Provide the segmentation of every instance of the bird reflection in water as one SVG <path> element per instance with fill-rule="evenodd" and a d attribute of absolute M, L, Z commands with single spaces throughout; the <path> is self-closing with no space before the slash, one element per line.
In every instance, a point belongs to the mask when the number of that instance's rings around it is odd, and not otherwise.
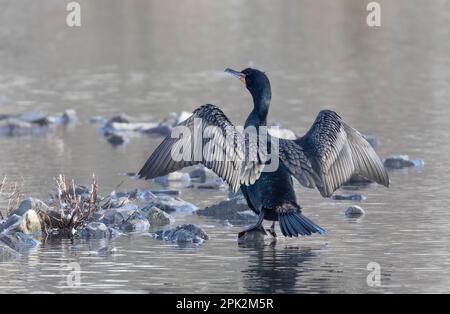
<path fill-rule="evenodd" d="M 324 293 L 330 290 L 329 278 L 335 277 L 339 272 L 333 266 L 328 263 L 324 265 L 321 261 L 321 252 L 325 246 L 321 245 L 307 247 L 305 246 L 286 245 L 275 240 L 269 243 L 263 241 L 239 243 L 239 248 L 249 256 L 248 267 L 242 271 L 243 283 L 245 289 L 250 293 L 298 293 L 299 291 L 319 293 Z M 321 271 L 316 271 L 320 267 Z"/>

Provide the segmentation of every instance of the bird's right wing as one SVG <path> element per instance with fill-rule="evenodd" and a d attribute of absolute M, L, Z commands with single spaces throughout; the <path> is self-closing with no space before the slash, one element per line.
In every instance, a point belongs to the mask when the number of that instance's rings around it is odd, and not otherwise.
<path fill-rule="evenodd" d="M 150 156 L 138 174 L 140 178 L 149 179 L 162 176 L 185 167 L 200 163 L 212 170 L 229 184 L 234 191 L 238 190 L 241 184 L 253 184 L 259 177 L 264 166 L 258 155 L 258 149 L 256 145 L 251 145 L 247 139 L 237 130 L 222 111 L 216 106 L 208 104 L 195 109 L 191 117 L 176 126 L 183 136 L 179 138 L 172 138 L 172 134 L 166 137 L 163 141 Z"/>

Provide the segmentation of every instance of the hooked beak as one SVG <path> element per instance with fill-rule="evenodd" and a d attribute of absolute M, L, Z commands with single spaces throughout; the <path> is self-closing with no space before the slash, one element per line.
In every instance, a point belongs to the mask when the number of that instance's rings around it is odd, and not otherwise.
<path fill-rule="evenodd" d="M 226 68 L 224 72 L 228 73 L 237 78 L 245 85 L 246 85 L 245 76 L 245 74 L 231 69 L 230 68 Z"/>

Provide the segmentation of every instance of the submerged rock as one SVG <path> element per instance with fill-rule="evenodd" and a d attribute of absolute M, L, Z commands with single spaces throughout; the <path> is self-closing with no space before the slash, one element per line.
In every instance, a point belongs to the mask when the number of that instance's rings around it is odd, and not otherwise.
<path fill-rule="evenodd" d="M 345 212 L 345 215 L 350 218 L 357 218 L 365 214 L 365 213 L 364 209 L 359 206 L 355 205 L 351 205 L 353 206 L 348 207 Z"/>
<path fill-rule="evenodd" d="M 160 195 L 164 195 L 177 196 L 181 195 L 181 191 L 177 190 L 169 189 L 162 189 L 158 190 L 151 190 L 151 194 L 152 193 L 157 196 Z"/>
<path fill-rule="evenodd" d="M 363 201 L 367 199 L 367 197 L 359 194 L 344 194 L 338 195 L 340 194 L 335 194 L 331 196 L 332 201 L 333 200 L 337 200 L 356 201 Z"/>
<path fill-rule="evenodd" d="M 16 233 L 8 234 L 0 234 L 0 243 L 6 244 L 8 246 L 12 249 L 18 252 L 23 252 L 31 249 L 37 247 L 40 243 L 40 242 L 29 235 L 21 232 L 14 232 Z"/>
<path fill-rule="evenodd" d="M 424 165 L 424 164 L 423 160 L 410 160 L 408 155 L 394 155 L 389 157 L 384 160 L 384 165 L 386 168 L 395 169 L 400 169 L 410 167 L 419 167 Z"/>
<path fill-rule="evenodd" d="M 158 231 L 156 234 L 157 239 L 169 241 L 180 244 L 186 244 L 190 243 L 195 244 L 200 244 L 209 239 L 207 233 L 199 227 L 195 225 L 191 224 L 184 224 L 171 229 Z"/>
<path fill-rule="evenodd" d="M 125 135 L 121 133 L 111 133 L 106 136 L 107 140 L 111 145 L 116 146 L 122 145 L 128 143 L 129 141 L 128 137 Z"/>
<path fill-rule="evenodd" d="M 81 238 L 88 239 L 99 239 L 106 238 L 110 236 L 110 232 L 107 226 L 104 224 L 100 222 L 92 222 L 88 224 L 82 229 L 81 229 L 79 233 Z"/>
<path fill-rule="evenodd" d="M 238 238 L 238 242 L 240 243 L 245 242 L 249 242 L 251 243 L 264 241 L 267 235 L 262 232 L 258 230 L 253 230 L 255 231 L 245 232 L 245 234 L 243 236 Z"/>

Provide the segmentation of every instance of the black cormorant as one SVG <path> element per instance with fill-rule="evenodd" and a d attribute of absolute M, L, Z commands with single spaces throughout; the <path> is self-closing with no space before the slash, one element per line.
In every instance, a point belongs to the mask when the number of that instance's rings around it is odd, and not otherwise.
<path fill-rule="evenodd" d="M 168 136 L 156 149 L 139 172 L 139 177 L 147 179 L 162 176 L 185 167 L 201 163 L 225 180 L 234 191 L 241 190 L 247 201 L 248 205 L 260 217 L 255 225 L 239 233 L 239 238 L 249 231 L 267 232 L 262 225 L 264 220 L 273 221 L 271 228 L 266 230 L 275 236 L 275 221 L 279 221 L 280 228 L 284 236 L 312 235 L 312 233 L 325 234 L 326 231 L 304 216 L 297 202 L 293 186 L 292 175 L 305 187 L 318 189 L 323 197 L 329 197 L 355 173 L 385 186 L 389 185 L 388 175 L 380 159 L 370 145 L 359 132 L 344 122 L 338 114 L 329 110 L 320 111 L 313 125 L 304 136 L 294 140 L 278 139 L 278 157 L 279 165 L 275 171 L 267 172 L 263 169 L 270 163 L 267 157 L 270 152 L 270 144 L 265 155 L 258 149 L 260 145 L 238 130 L 218 107 L 208 104 L 195 109 L 191 117 L 179 124 L 191 131 L 181 139 Z M 242 80 L 252 96 L 254 106 L 245 123 L 245 128 L 266 126 L 266 120 L 271 99 L 271 87 L 267 76 L 259 70 L 248 68 L 240 72 L 229 69 L 224 71 Z M 194 156 L 196 138 L 191 134 L 202 134 L 208 130 L 211 134 L 199 142 L 201 151 L 200 158 Z M 216 149 L 209 141 L 216 141 L 215 145 L 221 147 L 226 158 L 214 158 Z M 172 152 L 177 150 L 183 153 L 184 158 L 173 158 Z M 201 119 L 202 123 L 195 123 L 196 118 Z M 268 135 L 267 142 L 271 141 Z"/>

